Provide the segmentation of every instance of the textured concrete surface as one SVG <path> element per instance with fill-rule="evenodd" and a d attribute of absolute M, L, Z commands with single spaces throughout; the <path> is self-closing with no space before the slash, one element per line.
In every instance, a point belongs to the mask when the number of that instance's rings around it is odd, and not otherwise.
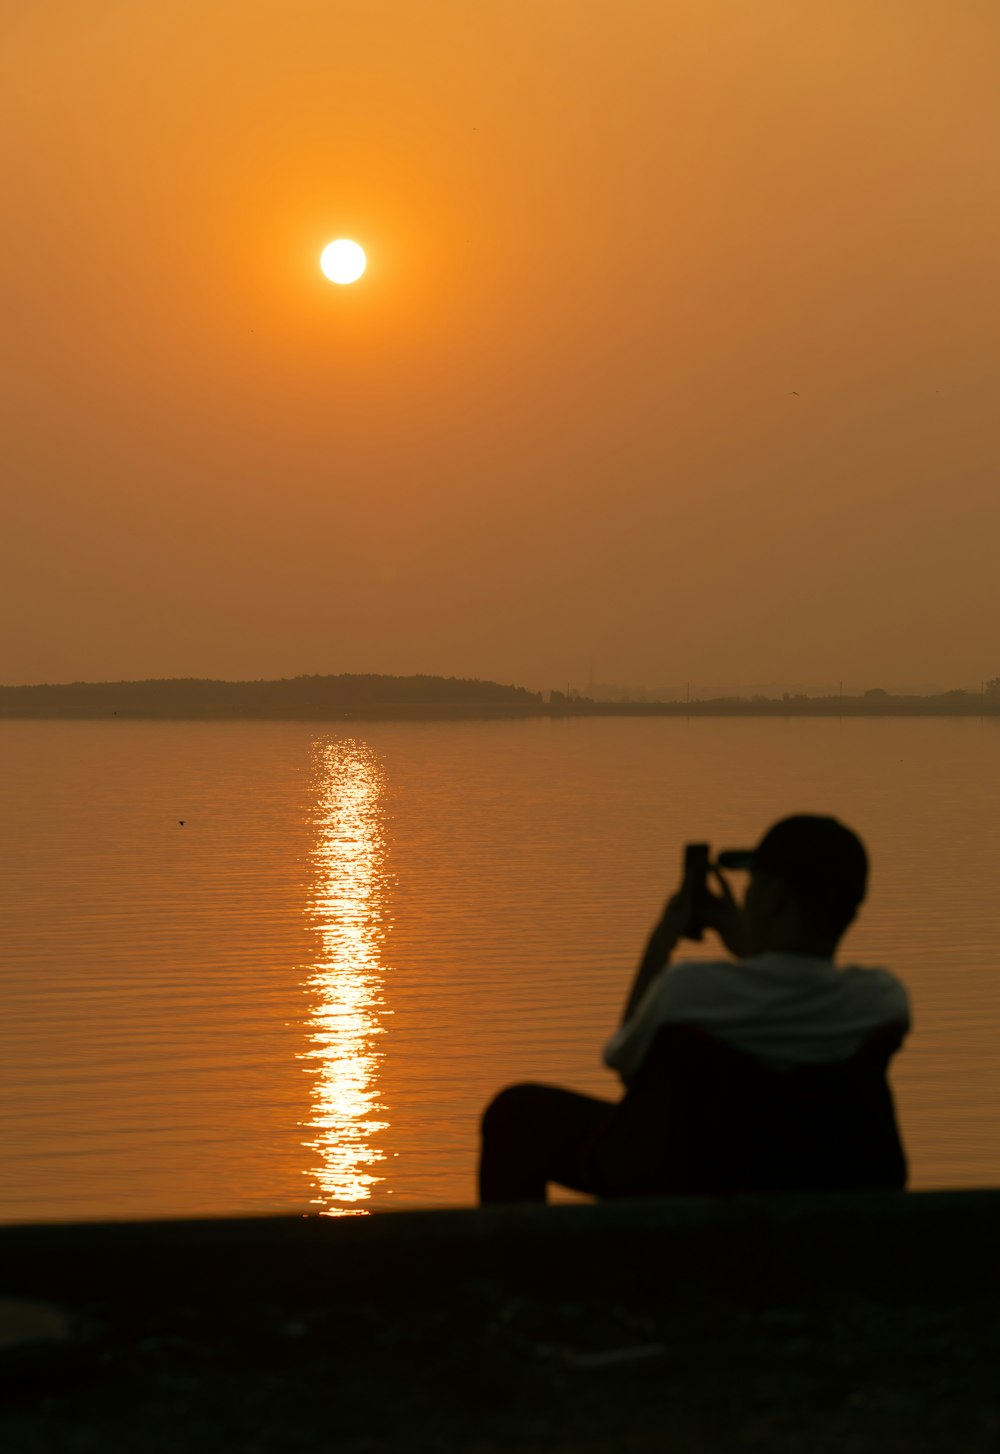
<path fill-rule="evenodd" d="M 0 1336 L 6 1309 L 8 1338 L 0 1350 L 0 1446 L 9 1451 L 118 1451 L 437 1450 L 644 1450 L 985 1451 L 1000 1448 L 1000 1191 L 772 1199 L 687 1200 L 533 1209 L 404 1213 L 351 1219 L 291 1218 L 0 1228 Z"/>

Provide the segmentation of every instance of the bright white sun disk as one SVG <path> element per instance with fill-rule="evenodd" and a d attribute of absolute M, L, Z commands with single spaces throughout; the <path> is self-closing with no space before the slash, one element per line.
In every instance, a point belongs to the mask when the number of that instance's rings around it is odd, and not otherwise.
<path fill-rule="evenodd" d="M 331 242 L 324 248 L 320 260 L 321 270 L 327 278 L 338 284 L 347 284 L 355 282 L 364 273 L 366 265 L 366 256 L 359 244 L 351 240 L 342 238 Z"/>

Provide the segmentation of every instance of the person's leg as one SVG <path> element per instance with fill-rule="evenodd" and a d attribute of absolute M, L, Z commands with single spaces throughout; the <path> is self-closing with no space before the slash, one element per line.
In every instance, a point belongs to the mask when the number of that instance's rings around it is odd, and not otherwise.
<path fill-rule="evenodd" d="M 545 1202 L 547 1182 L 551 1181 L 581 1192 L 595 1193 L 599 1190 L 587 1165 L 589 1147 L 615 1110 L 615 1104 L 552 1086 L 519 1083 L 504 1090 L 492 1101 L 483 1116 L 479 1181 L 480 1203 L 523 1202 Z"/>

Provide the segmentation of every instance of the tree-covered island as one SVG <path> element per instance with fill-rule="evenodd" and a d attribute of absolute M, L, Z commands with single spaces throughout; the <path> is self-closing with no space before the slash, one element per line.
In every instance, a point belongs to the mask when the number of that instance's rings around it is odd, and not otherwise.
<path fill-rule="evenodd" d="M 195 678 L 0 686 L 0 719 L 282 720 L 419 719 L 428 720 L 547 717 L 810 716 L 1000 716 L 1000 677 L 985 683 L 979 691 L 954 690 L 932 695 L 895 695 L 878 687 L 857 695 L 784 694 L 778 697 L 738 695 L 679 701 L 608 701 L 556 689 L 544 694 L 518 686 L 476 679 L 418 675 L 343 674 L 303 676 L 279 680 L 229 681 Z"/>

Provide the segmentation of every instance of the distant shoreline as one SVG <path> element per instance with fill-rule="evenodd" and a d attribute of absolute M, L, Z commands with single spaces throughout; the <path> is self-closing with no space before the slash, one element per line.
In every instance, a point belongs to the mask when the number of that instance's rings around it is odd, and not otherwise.
<path fill-rule="evenodd" d="M 1000 717 L 1000 693 L 951 691 L 931 696 L 894 696 L 881 690 L 853 696 L 722 697 L 684 701 L 606 701 L 553 690 L 549 695 L 487 681 L 426 676 L 405 677 L 342 675 L 249 682 L 190 679 L 0 686 L 0 720 L 321 721 L 393 720 L 419 721 L 560 719 L 606 717 L 630 718 L 747 717 Z"/>

